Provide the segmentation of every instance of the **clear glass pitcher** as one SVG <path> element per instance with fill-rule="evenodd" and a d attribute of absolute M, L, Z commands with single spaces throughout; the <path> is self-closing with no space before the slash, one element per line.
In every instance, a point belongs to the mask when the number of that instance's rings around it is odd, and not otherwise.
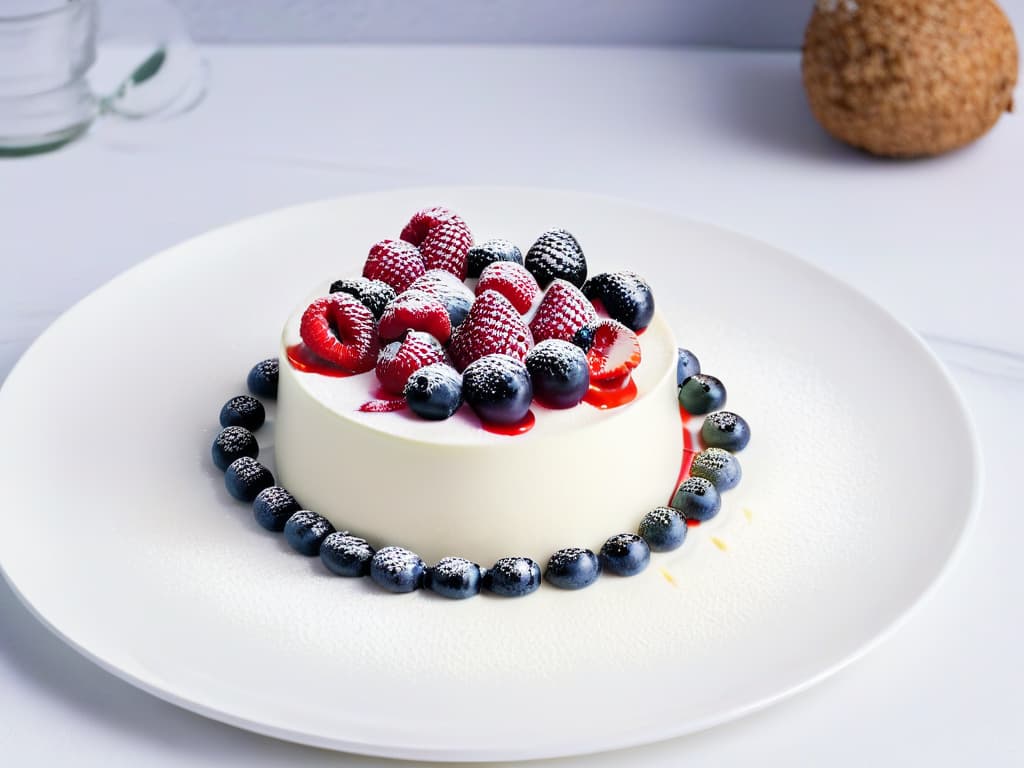
<path fill-rule="evenodd" d="M 0 156 L 29 154 L 56 149 L 82 135 L 101 114 L 131 119 L 161 117 L 185 111 L 199 103 L 205 90 L 206 67 L 177 10 L 165 0 L 0 0 Z M 87 76 L 97 57 L 97 40 L 114 41 L 122 29 L 133 44 L 144 44 L 137 62 L 108 93 L 96 93 Z"/>

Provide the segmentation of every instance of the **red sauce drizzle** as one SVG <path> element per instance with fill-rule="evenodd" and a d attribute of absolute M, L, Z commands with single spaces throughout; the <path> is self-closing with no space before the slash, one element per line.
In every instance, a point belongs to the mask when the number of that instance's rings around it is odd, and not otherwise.
<path fill-rule="evenodd" d="M 637 387 L 631 376 L 627 375 L 623 378 L 610 379 L 606 381 L 592 382 L 588 391 L 582 401 L 603 410 L 623 406 L 633 401 L 637 396 Z"/>
<path fill-rule="evenodd" d="M 483 429 L 491 433 L 509 436 L 514 436 L 523 434 L 529 431 L 535 425 L 536 417 L 531 409 L 522 420 L 513 424 L 499 424 L 483 422 Z"/>
<path fill-rule="evenodd" d="M 368 401 L 359 406 L 357 410 L 361 412 L 378 413 L 386 413 L 401 410 L 407 407 L 407 402 L 403 399 L 378 399 Z"/>
<path fill-rule="evenodd" d="M 670 505 L 675 493 L 676 488 L 685 480 L 689 472 L 694 456 L 699 452 L 695 447 L 693 435 L 687 427 L 687 423 L 690 415 L 681 405 L 679 409 L 682 428 L 683 444 L 683 448 L 680 472 L 668 502 Z M 687 524 L 691 526 L 699 525 L 699 521 L 692 521 L 688 520 Z"/>
<path fill-rule="evenodd" d="M 339 378 L 353 375 L 352 373 L 336 365 L 330 363 L 317 356 L 302 342 L 285 348 L 288 361 L 295 369 L 303 372 L 312 373 Z"/>

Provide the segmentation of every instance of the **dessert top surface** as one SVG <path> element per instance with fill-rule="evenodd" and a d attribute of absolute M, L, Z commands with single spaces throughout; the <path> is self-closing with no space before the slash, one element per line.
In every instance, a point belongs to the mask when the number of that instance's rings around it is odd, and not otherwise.
<path fill-rule="evenodd" d="M 315 298 L 328 295 L 330 282 L 326 281 L 314 289 L 296 308 L 285 324 L 281 339 L 281 375 L 294 377 L 302 391 L 337 417 L 366 428 L 418 442 L 453 445 L 484 445 L 510 441 L 509 437 L 483 430 L 479 417 L 468 407 L 462 407 L 450 418 L 440 421 L 427 421 L 406 409 L 389 412 L 367 412 L 358 410 L 363 404 L 381 398 L 386 399 L 395 397 L 381 391 L 380 383 L 373 370 L 364 373 L 339 377 L 298 370 L 287 363 L 287 349 L 301 343 L 300 324 L 304 310 Z M 677 349 L 672 331 L 660 314 L 655 313 L 653 320 L 640 336 L 642 361 L 631 373 L 637 388 L 636 400 L 624 406 L 604 410 L 586 403 L 566 409 L 551 409 L 534 402 L 530 408 L 536 418 L 535 426 L 512 441 L 518 444 L 615 420 L 626 419 L 645 398 L 668 378 L 675 389 Z M 523 316 L 528 320 L 536 309 L 536 304 Z"/>

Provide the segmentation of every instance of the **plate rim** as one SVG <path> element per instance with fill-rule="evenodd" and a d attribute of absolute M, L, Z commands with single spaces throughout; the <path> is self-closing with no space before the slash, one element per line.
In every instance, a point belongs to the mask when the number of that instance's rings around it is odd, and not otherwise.
<path fill-rule="evenodd" d="M 810 688 L 864 657 L 898 631 L 938 589 L 961 558 L 980 515 L 985 475 L 981 441 L 968 404 L 947 367 L 918 332 L 861 289 L 800 255 L 736 230 L 686 216 L 665 207 L 611 195 L 562 188 L 521 185 L 428 185 L 396 187 L 384 190 L 313 199 L 243 217 L 195 235 L 159 251 L 123 269 L 60 313 L 32 342 L 15 363 L 0 386 L 0 414 L 8 397 L 9 382 L 21 374 L 40 342 L 59 331 L 70 315 L 109 287 L 156 262 L 174 258 L 179 250 L 186 250 L 196 242 L 302 209 L 366 199 L 371 205 L 375 199 L 414 194 L 435 199 L 475 193 L 495 195 L 503 193 L 553 195 L 598 202 L 669 217 L 687 226 L 709 230 L 720 236 L 737 239 L 799 264 L 802 268 L 850 293 L 887 321 L 904 331 L 938 374 L 956 403 L 959 422 L 967 437 L 969 460 L 962 475 L 970 482 L 969 502 L 954 542 L 941 565 L 931 574 L 925 587 L 886 624 L 844 656 L 793 685 L 748 703 L 701 718 L 692 718 L 675 728 L 657 727 L 650 733 L 635 733 L 605 740 L 591 748 L 552 740 L 544 752 L 523 747 L 501 751 L 467 751 L 455 745 L 412 747 L 326 737 L 268 724 L 212 707 L 143 675 L 124 669 L 100 653 L 81 645 L 39 611 L 0 560 L 0 574 L 27 612 L 77 653 L 119 679 L 162 700 L 219 722 L 289 742 L 375 757 L 470 762 L 559 758 L 617 750 L 681 737 L 750 715 Z"/>

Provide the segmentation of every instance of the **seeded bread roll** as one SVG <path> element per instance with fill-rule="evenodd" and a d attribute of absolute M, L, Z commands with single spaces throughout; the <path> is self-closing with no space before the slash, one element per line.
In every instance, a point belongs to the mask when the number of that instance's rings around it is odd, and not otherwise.
<path fill-rule="evenodd" d="M 989 131 L 1004 111 L 1012 111 L 1012 94 L 1018 75 L 1018 48 L 1011 25 L 999 6 L 991 0 L 818 0 L 805 33 L 802 64 L 803 81 L 814 116 L 830 135 L 880 156 L 908 157 L 939 154 L 963 146 Z"/>

